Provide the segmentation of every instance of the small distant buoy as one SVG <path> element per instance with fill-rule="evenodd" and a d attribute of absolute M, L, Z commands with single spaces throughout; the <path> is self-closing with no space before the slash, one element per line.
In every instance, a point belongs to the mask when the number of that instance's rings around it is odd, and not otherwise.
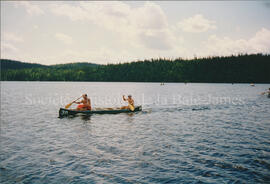
<path fill-rule="evenodd" d="M 255 84 L 251 83 L 250 86 L 255 86 Z"/>

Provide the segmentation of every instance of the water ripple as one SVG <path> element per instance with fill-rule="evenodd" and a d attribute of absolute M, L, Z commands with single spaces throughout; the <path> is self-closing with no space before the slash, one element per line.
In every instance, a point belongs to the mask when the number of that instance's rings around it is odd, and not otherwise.
<path fill-rule="evenodd" d="M 258 93 L 269 86 L 261 84 L 251 89 L 243 84 L 236 85 L 220 84 L 191 84 L 184 87 L 180 84 L 169 84 L 165 87 L 160 88 L 160 85 L 145 83 L 46 83 L 4 82 L 2 88 L 1 104 L 0 165 L 0 182 L 5 184 L 14 183 L 266 183 L 270 181 L 270 144 L 269 99 L 259 96 Z M 143 106 L 144 111 L 134 114 L 98 115 L 57 119 L 58 108 L 63 104 L 27 104 L 23 99 L 26 94 L 38 100 L 41 96 L 54 99 L 58 97 L 60 88 L 62 97 L 70 98 L 71 94 L 77 94 L 79 89 L 103 96 L 116 96 L 122 93 L 121 89 L 125 89 L 128 93 L 132 91 L 137 99 L 142 92 L 145 97 L 155 99 L 153 95 L 157 90 L 162 98 L 168 98 L 167 104 L 161 104 L 151 101 Z M 205 97 L 209 95 L 220 97 L 237 97 L 242 99 L 242 104 L 221 103 L 217 104 L 176 104 L 171 101 L 172 92 L 190 98 L 198 96 Z M 21 109 L 16 108 L 19 101 Z M 104 87 L 111 90 L 106 91 Z"/>

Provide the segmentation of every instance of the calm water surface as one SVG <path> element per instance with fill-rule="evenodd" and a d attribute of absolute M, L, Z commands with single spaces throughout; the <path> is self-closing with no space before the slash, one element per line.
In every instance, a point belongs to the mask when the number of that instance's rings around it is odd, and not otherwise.
<path fill-rule="evenodd" d="M 0 183 L 98 183 L 270 183 L 270 99 L 260 93 L 270 87 L 269 84 L 259 84 L 253 87 L 247 84 L 192 84 L 172 83 L 162 86 L 158 83 L 141 83 L 49 82 L 1 82 L 1 117 L 0 148 Z M 86 92 L 91 99 L 93 107 L 117 107 L 125 104 L 121 101 L 122 94 L 132 94 L 136 104 L 143 104 L 143 111 L 131 114 L 103 115 L 82 116 L 58 119 L 58 110 L 82 94 Z"/>

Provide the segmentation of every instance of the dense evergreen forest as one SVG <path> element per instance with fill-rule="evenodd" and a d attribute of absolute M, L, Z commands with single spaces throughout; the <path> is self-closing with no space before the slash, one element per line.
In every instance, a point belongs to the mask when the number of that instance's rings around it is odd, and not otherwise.
<path fill-rule="evenodd" d="M 139 82 L 205 82 L 228 83 L 270 83 L 270 55 L 256 54 L 244 55 L 220 57 L 194 58 L 189 60 L 179 58 L 174 60 L 162 59 L 156 59 L 133 62 L 129 63 L 117 64 L 100 65 L 89 63 L 76 63 L 57 65 L 52 65 L 48 66 L 37 64 L 24 63 L 16 61 L 1 59 L 1 80 L 4 81 L 116 81 Z"/>

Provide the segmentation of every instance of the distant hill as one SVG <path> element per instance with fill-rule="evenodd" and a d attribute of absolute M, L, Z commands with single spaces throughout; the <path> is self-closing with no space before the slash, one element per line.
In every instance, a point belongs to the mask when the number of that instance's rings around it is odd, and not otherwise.
<path fill-rule="evenodd" d="M 87 67 L 96 67 L 100 65 L 92 63 L 84 62 L 79 62 L 77 63 L 72 63 L 62 64 L 50 65 L 50 67 L 52 67 L 60 69 L 73 69 Z"/>
<path fill-rule="evenodd" d="M 5 59 L 1 59 L 1 63 L 0 61 L 1 66 L 1 70 L 14 69 L 20 69 L 37 68 L 48 68 L 65 69 L 74 69 L 86 67 L 93 67 L 100 66 L 97 64 L 84 62 L 74 63 L 63 64 L 49 65 L 45 65 L 34 63 L 29 63 L 13 60 Z"/>
<path fill-rule="evenodd" d="M 1 66 L 1 70 L 14 69 L 19 69 L 36 68 L 45 68 L 49 66 L 33 63 L 29 63 L 18 61 L 6 59 L 1 59 L 1 63 L 0 61 Z"/>
<path fill-rule="evenodd" d="M 3 65 L 1 72 L 1 81 L 88 81 L 133 82 L 194 82 L 217 83 L 270 83 L 270 54 L 241 54 L 243 55 L 221 56 L 209 57 L 203 58 L 185 59 L 179 58 L 172 60 L 164 58 L 154 59 L 127 63 L 100 65 L 89 63 L 73 63 L 47 66 L 38 64 L 22 63 L 22 62 L 6 60 L 1 60 L 1 66 Z"/>

